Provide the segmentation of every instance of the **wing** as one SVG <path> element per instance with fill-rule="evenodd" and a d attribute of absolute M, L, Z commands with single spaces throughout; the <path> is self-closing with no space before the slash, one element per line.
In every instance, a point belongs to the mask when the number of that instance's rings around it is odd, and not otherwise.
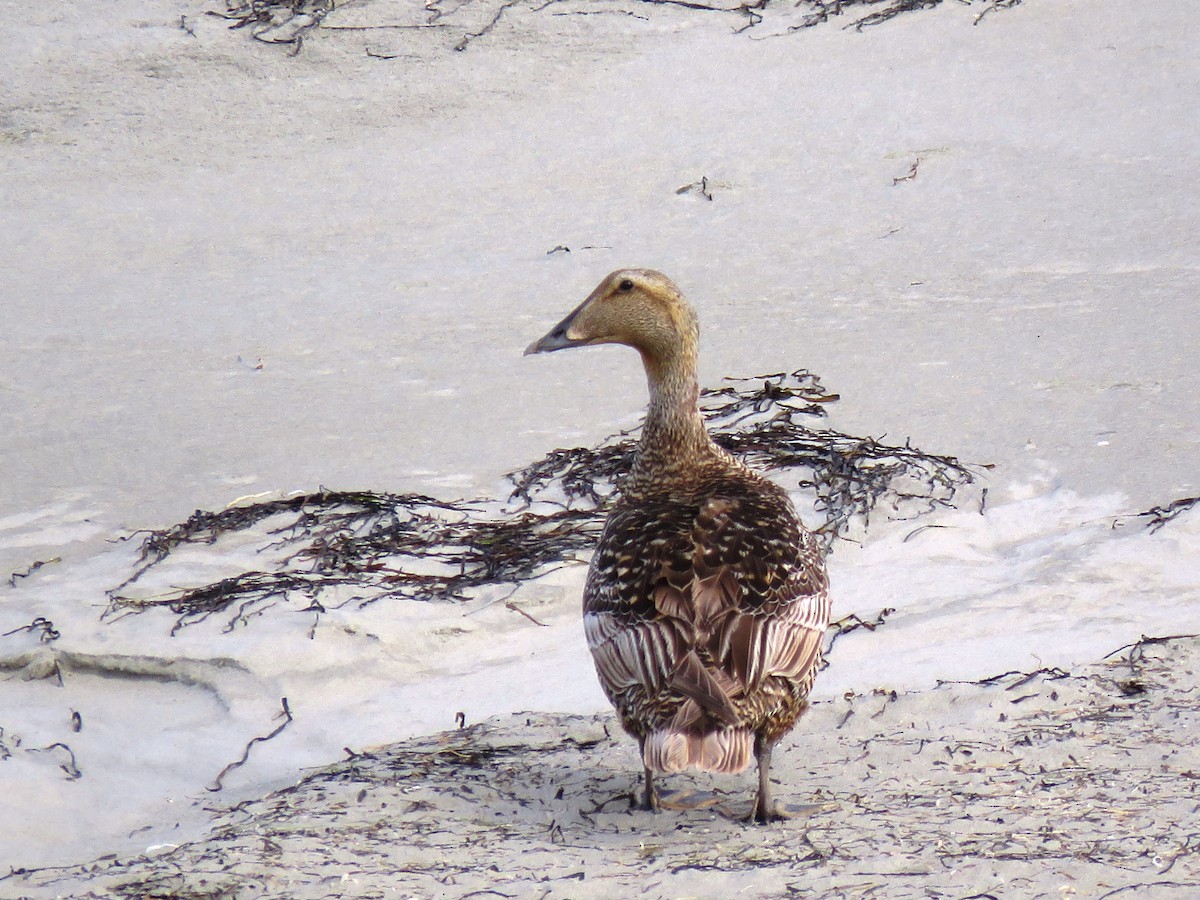
<path fill-rule="evenodd" d="M 677 610 L 662 608 L 672 599 L 660 588 L 664 569 L 685 565 L 690 553 L 690 518 L 686 510 L 667 504 L 628 506 L 618 504 L 610 515 L 591 563 L 584 598 L 584 631 L 605 693 L 614 702 L 632 687 L 652 696 L 665 690 L 692 649 L 687 619 L 676 614 Z"/>
<path fill-rule="evenodd" d="M 694 601 L 703 638 L 716 662 L 746 694 L 757 689 L 768 676 L 796 681 L 806 680 L 819 660 L 821 641 L 829 620 L 828 580 L 821 550 L 810 533 L 803 528 L 785 491 L 766 481 L 708 502 L 700 511 L 694 527 Z"/>
<path fill-rule="evenodd" d="M 821 550 L 800 524 L 785 492 L 768 481 L 741 478 L 706 486 L 703 500 L 651 503 L 614 509 L 593 559 L 584 600 L 585 632 L 604 691 L 614 701 L 633 688 L 652 696 L 668 691 L 696 702 L 679 711 L 678 726 L 696 720 L 701 710 L 728 724 L 738 723 L 737 701 L 772 675 L 802 681 L 814 668 L 829 615 L 826 577 Z"/>

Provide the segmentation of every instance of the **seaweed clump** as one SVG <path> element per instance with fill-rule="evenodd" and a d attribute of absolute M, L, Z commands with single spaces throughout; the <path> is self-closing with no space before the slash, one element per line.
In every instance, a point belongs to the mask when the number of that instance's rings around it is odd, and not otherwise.
<path fill-rule="evenodd" d="M 1150 533 L 1154 533 L 1184 513 L 1200 503 L 1200 496 L 1181 498 L 1136 514 L 1135 518 L 1146 519 L 1145 523 Z"/>
<path fill-rule="evenodd" d="M 367 12 L 348 23 L 325 20 L 347 4 L 341 0 L 225 0 L 224 10 L 208 10 L 205 14 L 230 22 L 229 29 L 244 29 L 258 42 L 288 46 L 291 56 L 299 53 L 309 34 L 389 32 L 396 39 L 423 40 L 416 35 L 443 35 L 438 44 L 461 53 L 477 42 L 491 38 L 503 22 L 518 30 L 532 31 L 534 20 L 543 16 L 650 20 L 659 17 L 721 18 L 736 24 L 733 32 L 741 34 L 763 24 L 768 37 L 798 32 L 835 23 L 857 31 L 886 23 L 900 16 L 941 6 L 946 0 L 796 0 L 790 4 L 766 0 L 542 0 L 426 0 L 421 9 L 411 10 L 397 22 L 395 8 L 381 4 L 375 13 Z M 978 6 L 981 10 L 973 19 L 974 26 L 995 11 L 1017 7 L 1023 0 L 958 0 L 963 6 Z M 375 50 L 364 47 L 366 56 L 383 60 L 394 59 L 401 53 Z M 179 24 L 189 34 L 195 35 L 185 15 Z M 701 182 L 698 194 L 713 199 Z"/>
<path fill-rule="evenodd" d="M 701 408 L 716 443 L 759 470 L 798 473 L 795 486 L 814 495 L 814 508 L 823 519 L 814 529 L 828 550 L 858 520 L 867 527 L 872 512 L 882 501 L 895 518 L 911 518 L 950 505 L 957 491 L 975 480 L 970 468 L 953 457 L 928 453 L 907 445 L 890 445 L 874 438 L 855 437 L 831 429 L 811 427 L 802 420 L 825 418 L 827 405 L 841 398 L 825 389 L 815 374 L 803 370 L 727 380 L 724 387 L 701 391 Z M 539 461 L 509 476 L 515 487 L 510 499 L 527 503 L 555 499 L 569 509 L 584 505 L 603 506 L 620 476 L 630 468 L 636 447 L 636 430 L 611 437 L 597 447 L 555 451 Z"/>
<path fill-rule="evenodd" d="M 556 563 L 571 562 L 576 552 L 588 549 L 599 536 L 599 519 L 586 511 L 561 510 L 545 514 L 526 512 L 507 517 L 469 503 L 440 501 L 423 495 L 323 490 L 232 507 L 217 513 L 198 511 L 183 523 L 148 534 L 134 574 L 111 592 L 106 617 L 113 618 L 151 608 L 165 608 L 179 616 L 173 631 L 230 610 L 227 632 L 277 602 L 295 596 L 309 600 L 304 612 L 324 613 L 321 597 L 333 588 L 345 589 L 337 604 L 365 605 L 381 600 L 467 600 L 472 590 L 491 584 L 520 584 Z M 214 543 L 223 535 L 244 531 L 281 516 L 283 522 L 267 529 L 264 550 L 284 548 L 287 552 L 274 569 L 249 571 L 203 585 L 145 597 L 132 596 L 126 590 L 183 544 Z"/>
<path fill-rule="evenodd" d="M 279 602 L 308 601 L 301 609 L 319 617 L 329 603 L 365 605 L 383 600 L 466 600 L 489 586 L 512 587 L 557 567 L 581 561 L 597 541 L 609 499 L 633 460 L 637 430 L 614 435 L 594 448 L 559 449 L 508 476 L 514 488 L 505 504 L 494 500 L 446 501 L 418 494 L 324 490 L 236 505 L 217 512 L 197 511 L 183 523 L 147 534 L 133 575 L 109 593 L 108 618 L 165 607 L 177 616 L 175 630 L 219 614 L 226 617 L 225 631 L 234 629 Z M 972 469 L 956 459 L 808 425 L 825 417 L 827 405 L 837 400 L 812 373 L 803 370 L 727 381 L 723 387 L 702 391 L 701 406 L 716 442 L 756 467 L 788 475 L 784 484 L 812 496 L 817 533 L 829 549 L 855 526 L 867 527 L 873 512 L 883 504 L 890 518 L 911 518 L 952 504 L 956 493 L 976 479 Z M 202 584 L 145 595 L 133 585 L 184 545 L 213 544 L 235 534 L 258 536 L 264 567 Z"/>
<path fill-rule="evenodd" d="M 231 29 L 247 28 L 255 39 L 265 43 L 291 45 L 291 55 L 298 55 L 303 45 L 304 36 L 310 31 L 319 27 L 326 16 L 335 9 L 336 0 L 226 0 L 226 9 L 220 12 L 209 10 L 205 14 L 229 21 Z M 181 27 L 193 34 L 184 17 L 181 21 Z"/>

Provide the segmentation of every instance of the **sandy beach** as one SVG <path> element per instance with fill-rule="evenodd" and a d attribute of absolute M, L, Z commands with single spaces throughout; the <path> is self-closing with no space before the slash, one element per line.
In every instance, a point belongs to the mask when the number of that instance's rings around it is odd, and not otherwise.
<path fill-rule="evenodd" d="M 780 6 L 591 0 L 225 6 L 200 0 L 121 0 L 104 8 L 13 5 L 0 44 L 7 71 L 0 99 L 0 269 L 5 272 L 0 383 L 0 897 L 611 897 L 1188 897 L 1199 894 L 1195 685 L 1200 624 L 1200 329 L 1196 329 L 1200 62 L 1187 29 L 1188 3 L 1060 0 Z M 522 521 L 542 548 L 567 485 L 561 470 L 523 499 L 506 476 L 637 427 L 646 395 L 637 355 L 610 347 L 526 360 L 520 354 L 612 268 L 661 268 L 681 285 L 701 315 L 703 386 L 750 392 L 768 373 L 793 373 L 821 402 L 797 421 L 850 460 L 856 441 L 881 489 L 830 540 L 836 642 L 807 716 L 780 749 L 774 775 L 796 818 L 765 828 L 740 824 L 750 778 L 672 777 L 673 808 L 652 816 L 628 809 L 638 766 L 597 685 L 578 620 L 591 509 L 582 501 L 542 563 L 464 582 L 488 529 Z M 434 543 L 354 562 L 394 566 L 405 584 L 331 565 L 333 538 L 359 537 L 391 516 L 418 523 Z M 772 469 L 812 526 L 828 520 L 836 479 L 808 463 Z M 752 417 L 720 424 L 731 441 L 756 427 Z M 967 473 L 926 494 L 944 471 Z"/>
<path fill-rule="evenodd" d="M 1116 650 L 1109 659 L 1071 673 L 1056 669 L 1004 675 L 981 683 L 948 683 L 925 692 L 898 692 L 883 686 L 819 704 L 784 745 L 789 765 L 780 769 L 783 792 L 806 802 L 792 805 L 796 818 L 775 826 L 747 826 L 748 785 L 710 778 L 668 797 L 679 807 L 652 814 L 630 809 L 640 761 L 611 716 L 557 716 L 530 712 L 371 750 L 307 775 L 300 783 L 219 815 L 208 838 L 151 856 L 13 875 L 0 882 L 23 896 L 212 897 L 617 897 L 814 896 L 847 897 L 1189 897 L 1200 887 L 1200 826 L 1195 814 L 1200 755 L 1191 737 L 1200 720 L 1194 680 L 1200 667 L 1200 638 L 1193 636 Z"/>

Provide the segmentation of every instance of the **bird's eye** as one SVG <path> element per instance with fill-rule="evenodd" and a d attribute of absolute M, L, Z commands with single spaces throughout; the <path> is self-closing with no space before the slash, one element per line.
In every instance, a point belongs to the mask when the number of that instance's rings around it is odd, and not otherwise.
<path fill-rule="evenodd" d="M 619 287 L 619 291 L 627 292 L 632 290 L 634 286 L 633 282 L 629 279 L 625 279 L 620 282 Z"/>

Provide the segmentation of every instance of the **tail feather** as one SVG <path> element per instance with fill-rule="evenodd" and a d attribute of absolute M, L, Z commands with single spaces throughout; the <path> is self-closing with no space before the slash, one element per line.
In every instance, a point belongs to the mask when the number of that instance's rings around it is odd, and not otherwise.
<path fill-rule="evenodd" d="M 652 731 L 644 742 L 643 761 L 646 767 L 653 771 L 669 773 L 691 768 L 717 773 L 736 773 L 746 770 L 753 758 L 753 731 L 742 728 L 727 728 L 705 734 L 692 734 L 668 729 Z"/>
<path fill-rule="evenodd" d="M 694 701 L 707 712 L 727 726 L 738 725 L 740 717 L 730 698 L 730 692 L 737 688 L 728 676 L 716 669 L 709 670 L 693 649 L 680 660 L 676 671 L 672 674 L 669 686 Z"/>

